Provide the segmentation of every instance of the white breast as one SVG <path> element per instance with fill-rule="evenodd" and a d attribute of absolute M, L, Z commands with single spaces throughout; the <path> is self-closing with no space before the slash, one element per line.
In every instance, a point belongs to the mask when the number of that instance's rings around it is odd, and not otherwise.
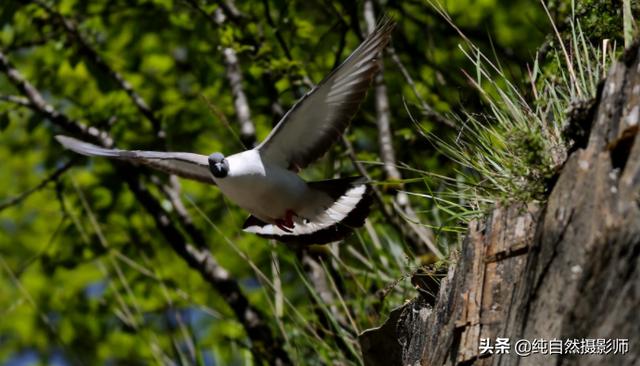
<path fill-rule="evenodd" d="M 294 173 L 278 166 L 263 162 L 257 150 L 248 150 L 241 153 L 227 157 L 229 164 L 229 172 L 226 178 L 214 178 L 222 193 L 235 203 L 255 216 L 264 221 L 271 223 L 276 219 L 284 217 L 287 210 L 298 212 L 304 204 L 306 195 L 309 191 L 305 182 Z"/>

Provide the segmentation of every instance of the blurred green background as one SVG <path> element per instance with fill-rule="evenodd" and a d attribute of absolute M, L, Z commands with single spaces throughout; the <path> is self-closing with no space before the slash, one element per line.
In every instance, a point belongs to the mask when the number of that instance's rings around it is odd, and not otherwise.
<path fill-rule="evenodd" d="M 0 77 L 0 363 L 10 365 L 178 364 L 237 365 L 272 363 L 273 345 L 283 350 L 292 364 L 362 364 L 356 334 L 382 323 L 390 310 L 416 295 L 410 277 L 418 268 L 443 264 L 425 246 L 408 239 L 383 213 L 378 201 L 366 226 L 340 244 L 313 248 L 290 247 L 241 232 L 246 213 L 224 199 L 216 188 L 184 180 L 178 183 L 141 167 L 139 178 L 186 242 L 208 249 L 239 292 L 259 313 L 270 337 L 252 337 L 220 289 L 229 284 L 212 284 L 183 259 L 164 234 L 125 181 L 127 172 L 105 159 L 79 158 L 61 148 L 52 136 L 67 132 L 49 116 L 33 111 L 24 89 L 8 78 L 6 66 Z M 0 50 L 12 66 L 65 118 L 107 130 L 120 148 L 233 153 L 242 149 L 239 126 L 223 50 L 232 49 L 236 53 L 258 142 L 265 137 L 281 114 L 352 51 L 366 33 L 363 1 L 310 1 L 98 0 L 26 1 L 2 0 L 0 7 Z M 424 194 L 441 189 L 442 182 L 425 171 L 456 178 L 457 167 L 420 133 L 411 116 L 428 132 L 453 139 L 458 131 L 439 120 L 460 112 L 481 113 L 485 105 L 462 71 L 473 74 L 473 65 L 457 47 L 465 41 L 428 1 L 373 1 L 376 17 L 388 12 L 398 21 L 392 42 L 397 61 L 386 52 L 384 78 L 390 105 L 392 136 L 405 190 Z M 484 53 L 498 61 L 508 78 L 527 95 L 527 72 L 542 49 L 541 64 L 555 56 L 548 52 L 552 26 L 540 2 L 520 0 L 460 0 L 441 3 L 457 27 Z M 358 159 L 375 181 L 387 209 L 393 205 L 399 183 L 390 181 L 380 164 L 375 108 L 371 92 L 347 134 Z M 445 255 L 457 242 L 461 219 L 425 197 L 408 196 L 422 226 Z M 595 43 L 605 38 L 622 43 L 621 5 L 617 2 L 587 1 L 577 5 L 581 23 Z M 358 173 L 344 145 L 338 143 L 329 154 L 302 175 L 310 180 Z M 572 8 L 568 0 L 547 3 L 552 17 L 562 32 Z M 172 187 L 193 223 L 184 220 L 163 187 Z M 154 114 L 146 117 L 130 96 L 135 92 Z M 274 344 L 259 344 L 258 339 L 271 339 Z M 123 87 L 122 79 L 130 86 L 130 94 Z"/>

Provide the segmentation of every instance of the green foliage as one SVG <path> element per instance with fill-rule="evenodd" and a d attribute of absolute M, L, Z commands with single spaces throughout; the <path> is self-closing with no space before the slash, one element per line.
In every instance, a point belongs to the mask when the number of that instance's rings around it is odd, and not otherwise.
<path fill-rule="evenodd" d="M 623 35 L 623 27 L 622 16 L 623 8 L 620 2 L 612 2 L 593 0 L 576 1 L 573 6 L 575 9 L 575 14 L 584 28 L 586 34 L 588 34 L 591 41 L 606 39 L 610 39 L 618 42 L 622 45 Z M 571 8 L 568 7 L 566 17 L 573 17 Z M 640 9 L 636 3 L 634 7 L 636 12 Z"/>
<path fill-rule="evenodd" d="M 610 64 L 616 57 L 616 53 L 605 40 L 600 44 L 592 44 L 577 19 L 568 19 L 568 41 L 551 43 L 551 49 L 547 50 L 551 60 L 542 65 L 536 60 L 528 75 L 530 90 L 523 90 L 514 85 L 498 60 L 493 61 L 463 35 L 468 43 L 461 50 L 475 66 L 475 77 L 467 74 L 469 81 L 481 93 L 488 112 L 480 113 L 465 111 L 456 118 L 461 126 L 459 135 L 452 141 L 443 139 L 430 132 L 427 136 L 448 156 L 460 164 L 463 185 L 469 188 L 451 187 L 449 195 L 459 198 L 459 207 L 451 207 L 456 212 L 467 212 L 470 208 L 480 214 L 497 202 L 518 200 L 524 202 L 533 200 L 544 201 L 560 166 L 564 163 L 568 150 L 574 142 L 566 132 L 572 110 L 581 104 L 589 104 L 596 94 L 599 81 L 603 78 Z M 560 33 L 556 33 L 557 41 L 565 38 Z M 476 197 L 468 197 L 470 189 Z M 465 215 L 469 219 L 475 215 Z M 554 24 L 554 30 L 560 28 Z"/>
<path fill-rule="evenodd" d="M 273 127 L 275 102 L 287 109 L 307 87 L 307 80 L 317 83 L 361 41 L 356 28 L 364 28 L 361 2 L 328 1 L 321 4 L 302 1 L 236 2 L 242 16 L 219 25 L 212 20 L 219 2 L 178 0 L 94 1 L 64 0 L 42 2 L 76 24 L 87 45 L 150 106 L 166 134 L 166 142 L 159 140 L 151 122 L 141 114 L 125 90 L 62 25 L 60 18 L 38 4 L 12 0 L 0 4 L 0 49 L 56 110 L 82 123 L 108 129 L 120 148 L 232 153 L 239 150 L 238 127 L 222 49 L 228 46 L 236 51 L 259 140 Z M 249 364 L 253 361 L 246 332 L 222 297 L 175 253 L 125 184 L 115 165 L 103 159 L 79 158 L 73 168 L 17 203 L 0 209 L 0 364 L 29 360 L 36 364 Z M 432 230 L 442 250 L 456 244 L 466 222 L 499 198 L 539 198 L 565 147 L 560 135 L 566 109 L 580 92 L 584 98 L 592 95 L 606 65 L 599 64 L 603 53 L 588 33 L 570 26 L 571 52 L 578 54 L 571 77 L 562 53 L 552 52 L 528 74 L 524 66 L 551 30 L 540 5 L 527 1 L 450 1 L 446 10 L 455 24 L 469 38 L 462 53 L 457 46 L 462 39 L 437 11 L 420 1 L 388 1 L 385 8 L 399 20 L 393 42 L 396 54 L 416 85 L 410 86 L 397 65 L 386 57 L 384 78 L 388 91 L 397 158 L 405 178 L 403 183 L 424 226 Z M 435 259 L 423 247 L 413 247 L 376 208 L 367 226 L 339 245 L 299 250 L 240 232 L 246 213 L 225 200 L 215 188 L 182 180 L 181 195 L 195 226 L 207 234 L 205 246 L 239 284 L 250 303 L 262 311 L 273 333 L 281 336 L 294 364 L 362 364 L 357 333 L 380 324 L 391 309 L 416 295 L 410 277 Z M 31 189 L 73 157 L 52 139 L 61 129 L 9 97 L 22 97 L 21 92 L 0 72 L 0 204 Z M 354 121 L 348 137 L 387 202 L 393 194 L 379 162 L 374 107 L 370 97 Z M 463 136 L 423 114 L 420 129 L 451 143 L 436 150 L 424 141 L 407 111 L 418 109 L 423 101 L 439 112 L 462 116 Z M 343 147 L 338 146 L 304 175 L 315 178 L 357 174 Z M 173 209 L 168 197 L 154 187 L 150 190 L 166 209 Z M 493 54 L 499 63 L 494 67 L 483 54 Z M 530 93 L 517 92 L 530 84 L 535 85 Z M 476 70 L 470 79 L 461 70 Z"/>

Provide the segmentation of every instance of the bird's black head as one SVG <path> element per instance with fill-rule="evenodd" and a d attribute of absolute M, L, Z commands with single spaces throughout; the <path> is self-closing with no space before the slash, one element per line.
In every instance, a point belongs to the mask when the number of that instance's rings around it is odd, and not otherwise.
<path fill-rule="evenodd" d="M 227 176 L 229 169 L 229 163 L 222 153 L 217 152 L 212 154 L 208 158 L 209 168 L 215 178 L 223 178 Z"/>

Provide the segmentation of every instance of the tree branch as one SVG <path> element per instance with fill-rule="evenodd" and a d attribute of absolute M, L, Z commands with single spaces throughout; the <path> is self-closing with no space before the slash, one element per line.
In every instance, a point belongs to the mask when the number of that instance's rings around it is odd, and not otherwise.
<path fill-rule="evenodd" d="M 35 0 L 36 3 L 54 17 L 58 19 L 60 24 L 66 32 L 69 39 L 74 41 L 78 48 L 79 53 L 91 62 L 102 72 L 107 75 L 128 95 L 130 99 L 139 111 L 151 124 L 158 138 L 163 140 L 166 136 L 162 128 L 161 121 L 154 113 L 143 98 L 136 92 L 128 81 L 108 64 L 104 60 L 98 53 L 82 35 L 79 31 L 76 23 L 70 19 L 67 18 L 45 3 L 39 0 Z"/>
<path fill-rule="evenodd" d="M 194 225 L 193 221 L 180 197 L 181 186 L 178 177 L 174 175 L 170 175 L 169 184 L 165 184 L 158 179 L 156 175 L 151 177 L 152 181 L 170 200 L 181 224 L 181 225 L 192 239 L 196 245 L 201 245 L 206 243 L 206 239 L 201 231 Z"/>
<path fill-rule="evenodd" d="M 272 125 L 274 128 L 284 114 L 285 112 L 281 104 L 280 104 L 278 91 L 273 80 L 273 76 L 270 71 L 265 71 L 262 76 L 262 81 L 265 88 L 270 101 L 270 110 L 272 117 Z"/>
<path fill-rule="evenodd" d="M 78 159 L 74 157 L 62 166 L 58 168 L 52 173 L 43 180 L 37 185 L 25 191 L 14 197 L 7 199 L 0 203 L 0 212 L 9 207 L 17 205 L 27 198 L 32 194 L 38 191 L 43 188 L 50 183 L 57 180 L 60 176 L 66 172 L 70 167 L 74 165 L 77 160 Z"/>
<path fill-rule="evenodd" d="M 230 276 L 229 272 L 220 265 L 210 251 L 204 247 L 203 243 L 197 247 L 191 244 L 171 221 L 169 215 L 155 198 L 143 185 L 129 166 L 121 166 L 119 170 L 127 172 L 123 176 L 137 199 L 153 218 L 158 228 L 175 252 L 186 261 L 189 266 L 198 271 L 205 280 L 210 283 L 223 298 L 244 328 L 251 342 L 251 350 L 257 364 L 265 360 L 268 364 L 287 365 L 291 364 L 287 353 L 282 347 L 282 341 L 274 334 L 266 323 L 264 314 L 258 309 L 251 305 L 241 289 L 237 281 Z M 203 236 L 198 230 L 198 236 Z"/>
<path fill-rule="evenodd" d="M 443 254 L 438 249 L 429 236 L 425 236 L 423 229 L 419 224 L 402 219 L 407 213 L 402 211 L 398 205 L 394 204 L 390 207 L 385 203 L 383 194 L 376 185 L 372 185 L 373 196 L 381 210 L 386 222 L 392 226 L 415 248 L 419 248 L 424 244 L 439 258 L 444 258 Z M 355 151 L 351 143 L 347 138 L 343 136 L 342 142 L 351 161 L 358 172 L 369 181 L 373 180 L 361 162 L 357 158 Z"/>
<path fill-rule="evenodd" d="M 393 136 L 390 125 L 389 101 L 383 75 L 383 69 L 381 64 L 381 69 L 375 80 L 375 94 L 376 120 L 378 128 L 380 154 L 387 179 L 388 180 L 399 182 L 402 180 L 402 176 L 397 166 L 393 144 Z M 411 205 L 408 195 L 404 192 L 398 191 L 395 197 L 395 201 L 393 207 L 396 212 L 407 218 L 407 226 L 401 225 L 403 233 L 411 232 L 410 237 L 417 241 L 413 243 L 422 243 L 441 259 L 443 256 L 433 241 L 433 234 L 430 229 L 417 224 L 418 220 L 417 216 Z M 372 0 L 366 0 L 364 3 L 364 17 L 368 33 L 375 31 L 376 21 L 374 10 L 374 5 Z M 415 249 L 420 252 L 421 245 L 416 245 Z M 396 217 L 396 215 L 390 215 L 390 217 Z"/>
<path fill-rule="evenodd" d="M 104 132 L 94 127 L 89 127 L 77 121 L 71 120 L 59 112 L 51 105 L 47 102 L 31 83 L 26 80 L 22 75 L 10 62 L 4 53 L 0 50 L 0 71 L 6 74 L 9 80 L 29 101 L 30 107 L 42 115 L 56 125 L 73 134 L 82 136 L 87 140 L 110 148 L 113 144 L 112 139 Z"/>
<path fill-rule="evenodd" d="M 227 0 L 218 0 L 217 2 L 218 4 L 224 12 L 233 22 L 237 24 L 241 24 L 247 18 L 236 6 L 233 1 Z"/>
<path fill-rule="evenodd" d="M 237 118 L 240 125 L 240 139 L 246 148 L 251 148 L 255 145 L 256 139 L 256 131 L 255 126 L 251 118 L 249 104 L 242 85 L 242 73 L 236 51 L 230 47 L 225 47 L 222 51 L 226 67 L 226 75 L 230 84 Z M 220 8 L 215 11 L 215 21 L 218 26 L 222 26 L 225 20 L 226 16 Z"/>
<path fill-rule="evenodd" d="M 274 31 L 279 44 L 285 54 L 285 55 L 288 60 L 292 60 L 292 57 L 289 48 L 284 39 L 271 14 L 270 8 L 268 0 L 263 0 L 263 4 L 265 16 L 266 20 L 269 25 Z"/>
<path fill-rule="evenodd" d="M 30 107 L 30 101 L 26 98 L 21 96 L 9 95 L 0 95 L 0 101 L 3 101 L 15 104 L 21 106 L 26 107 Z"/>
<path fill-rule="evenodd" d="M 435 122 L 452 128 L 457 128 L 454 122 L 444 117 L 429 105 L 418 91 L 414 81 L 396 53 L 394 47 L 388 47 L 387 50 L 392 59 L 411 88 L 415 96 L 418 100 L 422 109 L 422 114 L 427 118 Z"/>
<path fill-rule="evenodd" d="M 268 24 L 274 31 L 277 40 L 280 47 L 289 61 L 294 61 L 289 48 L 279 28 L 273 18 L 270 9 L 268 0 L 263 0 L 264 13 Z M 310 89 L 313 88 L 314 84 L 306 75 L 294 74 L 293 75 L 289 74 L 294 95 L 297 99 L 301 98 L 305 93 L 301 87 L 302 84 L 306 86 Z"/>
<path fill-rule="evenodd" d="M 379 145 L 380 153 L 387 179 L 398 181 L 403 179 L 397 167 L 390 123 L 389 103 L 386 86 L 384 82 L 382 61 L 380 61 L 380 70 L 375 79 L 375 96 L 376 120 L 378 128 Z M 371 33 L 375 30 L 376 24 L 376 20 L 374 12 L 373 3 L 371 0 L 364 1 L 364 16 L 367 27 L 367 34 Z"/>
<path fill-rule="evenodd" d="M 265 321 L 265 317 L 260 310 L 251 305 L 237 282 L 231 278 L 227 270 L 220 266 L 202 241 L 197 247 L 192 245 L 173 222 L 169 218 L 169 214 L 158 201 L 146 188 L 142 183 L 140 170 L 119 162 L 113 163 L 126 182 L 138 201 L 153 218 L 159 231 L 177 254 L 193 269 L 197 270 L 206 281 L 222 296 L 244 328 L 251 342 L 251 350 L 257 362 L 264 360 L 270 364 L 283 365 L 292 364 L 282 346 L 282 340 L 272 332 Z M 112 139 L 107 133 L 96 128 L 81 125 L 55 109 L 45 101 L 41 94 L 11 65 L 5 55 L 0 51 L 0 71 L 4 72 L 12 83 L 30 100 L 30 107 L 35 111 L 46 116 L 56 125 L 71 133 L 106 147 L 112 146 Z M 192 226 L 194 236 L 203 240 L 204 236 Z"/>
<path fill-rule="evenodd" d="M 240 139 L 245 148 L 252 148 L 256 142 L 256 128 L 251 118 L 250 107 L 242 83 L 243 79 L 242 72 L 236 51 L 230 47 L 224 47 L 222 51 L 223 56 L 226 67 L 226 75 L 230 85 L 236 114 L 240 127 Z M 235 6 L 232 2 L 219 1 L 220 8 L 216 9 L 213 15 L 206 12 L 199 4 L 197 0 L 185 0 L 191 7 L 200 13 L 211 23 L 217 28 L 221 28 L 228 17 L 235 22 L 246 18 Z"/>

